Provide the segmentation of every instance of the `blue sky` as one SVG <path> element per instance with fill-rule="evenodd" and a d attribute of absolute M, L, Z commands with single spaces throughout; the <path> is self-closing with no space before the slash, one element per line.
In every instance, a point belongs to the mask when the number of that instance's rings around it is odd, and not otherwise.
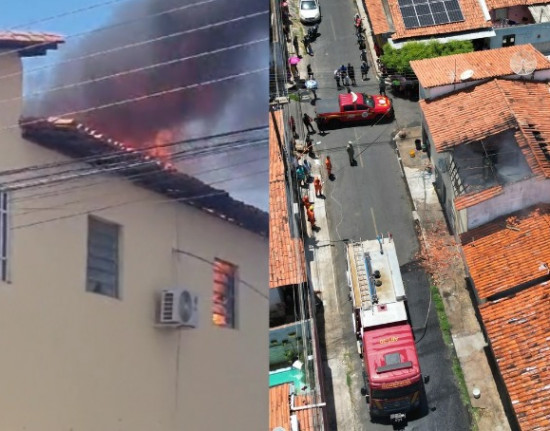
<path fill-rule="evenodd" d="M 0 30 L 20 30 L 56 33 L 68 38 L 67 43 L 75 42 L 80 38 L 70 36 L 91 31 L 106 24 L 115 6 L 119 4 L 129 3 L 131 0 L 122 1 L 99 7 L 94 8 L 76 13 L 73 12 L 107 2 L 108 0 L 61 0 L 50 1 L 40 0 L 26 0 L 22 2 L 12 3 L 9 8 L 4 8 L 0 17 Z M 29 58 L 24 60 L 24 70 L 28 73 L 24 74 L 25 92 L 33 91 L 42 87 L 40 84 L 47 75 L 40 73 L 29 73 L 32 69 L 39 68 L 45 73 L 50 69 L 42 69 L 59 61 L 59 51 L 49 51 L 47 55 L 42 57 Z"/>

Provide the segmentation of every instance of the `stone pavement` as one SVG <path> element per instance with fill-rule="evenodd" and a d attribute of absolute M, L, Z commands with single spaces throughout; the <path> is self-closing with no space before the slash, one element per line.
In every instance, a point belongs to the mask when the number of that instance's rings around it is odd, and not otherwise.
<path fill-rule="evenodd" d="M 478 409 L 477 422 L 480 431 L 509 431 L 510 427 L 499 396 L 484 349 L 487 346 L 472 303 L 465 279 L 466 273 L 459 247 L 446 229 L 441 229 L 441 226 L 446 226 L 443 212 L 433 185 L 434 175 L 429 168 L 429 159 L 425 152 L 415 150 L 414 139 L 421 139 L 421 126 L 402 130 L 407 134 L 402 138 L 396 137 L 398 155 L 414 206 L 415 211 L 414 216 L 421 229 L 421 235 L 429 257 L 441 253 L 440 246 L 446 247 L 445 258 L 453 263 L 445 266 L 442 272 L 437 275 L 437 286 L 443 300 L 447 317 L 450 323 L 453 344 L 464 375 L 472 406 Z M 481 398 L 475 399 L 471 393 L 475 386 L 481 390 Z M 430 244 L 438 244 L 438 249 L 430 249 Z M 412 158 L 411 151 L 415 152 Z"/>

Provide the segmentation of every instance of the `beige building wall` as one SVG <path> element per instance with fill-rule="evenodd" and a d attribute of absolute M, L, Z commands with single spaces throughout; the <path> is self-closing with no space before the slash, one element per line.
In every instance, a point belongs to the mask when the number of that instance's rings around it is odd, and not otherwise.
<path fill-rule="evenodd" d="M 12 193 L 10 272 L 9 283 L 0 283 L 0 377 L 3 389 L 0 393 L 0 430 L 53 431 L 145 431 L 262 430 L 268 422 L 268 240 L 230 224 L 218 218 L 143 189 L 115 176 L 95 176 L 56 185 L 22 190 Z M 88 213 L 121 225 L 121 299 L 116 299 L 85 291 Z M 261 295 L 241 283 L 237 285 L 237 329 L 214 327 L 211 317 L 213 280 L 212 266 L 186 255 L 174 253 L 173 249 L 181 249 L 211 261 L 218 257 L 238 265 L 240 278 L 260 289 Z M 8 128 L 18 121 L 20 105 L 16 101 L 0 111 L 0 170 L 68 159 L 22 139 L 18 128 Z M 162 288 L 185 287 L 199 294 L 200 321 L 197 329 L 170 330 L 154 327 L 158 296 Z M 20 78 L 0 80 L 0 100 L 21 93 Z M 11 73 L 19 67 L 19 58 L 0 55 L 0 74 Z M 0 177 L 4 183 L 14 177 Z"/>

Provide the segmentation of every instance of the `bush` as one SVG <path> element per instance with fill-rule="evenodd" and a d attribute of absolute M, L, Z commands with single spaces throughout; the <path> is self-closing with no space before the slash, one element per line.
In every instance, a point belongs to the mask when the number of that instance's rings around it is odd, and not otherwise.
<path fill-rule="evenodd" d="M 385 44 L 383 48 L 384 53 L 381 57 L 381 61 L 387 69 L 396 73 L 407 75 L 414 75 L 410 65 L 410 61 L 456 54 L 472 52 L 473 46 L 471 41 L 451 41 L 446 43 L 442 43 L 435 41 L 431 41 L 427 43 L 415 42 L 405 43 L 401 49 L 394 48 L 389 44 Z"/>

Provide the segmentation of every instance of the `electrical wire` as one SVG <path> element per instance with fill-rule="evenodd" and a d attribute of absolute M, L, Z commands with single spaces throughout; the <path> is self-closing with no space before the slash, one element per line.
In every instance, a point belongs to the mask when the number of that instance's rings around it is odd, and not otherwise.
<path fill-rule="evenodd" d="M 87 196 L 86 198 L 67 202 L 55 206 L 34 208 L 24 207 L 20 208 L 26 210 L 26 211 L 17 214 L 19 216 L 24 216 L 33 213 L 37 211 L 48 210 L 61 210 L 67 207 L 72 205 L 86 203 L 91 199 L 100 198 L 105 198 L 106 196 L 104 192 L 98 195 L 94 196 Z M 236 179 L 240 179 L 255 176 L 261 173 L 267 173 L 269 170 L 265 169 L 261 171 L 257 171 L 243 175 L 237 178 L 231 177 L 224 179 L 205 184 L 207 186 L 213 186 L 214 184 L 227 182 L 232 181 Z M 226 194 L 228 192 L 222 191 Z M 175 198 L 171 200 L 178 200 Z"/>
<path fill-rule="evenodd" d="M 206 25 L 192 29 L 176 32 L 161 36 L 112 48 L 81 56 L 67 59 L 62 61 L 41 66 L 29 69 L 24 71 L 22 70 L 8 74 L 0 75 L 0 80 L 11 77 L 23 75 L 23 74 L 28 75 L 45 69 L 54 68 L 74 62 L 120 51 L 124 49 L 133 48 L 157 42 L 171 38 L 188 34 L 244 20 L 252 18 L 269 13 L 269 11 L 262 11 L 231 19 L 219 21 L 215 23 Z M 219 0 L 211 0 L 215 2 Z"/>
<path fill-rule="evenodd" d="M 223 77 L 189 85 L 177 87 L 167 90 L 160 91 L 136 97 L 123 99 L 113 102 L 88 108 L 68 112 L 58 115 L 59 117 L 64 116 L 72 116 L 76 114 L 80 114 L 92 112 L 112 107 L 124 105 L 130 103 L 137 102 L 165 95 L 210 85 L 262 72 L 269 69 L 264 67 Z M 18 124 L 0 127 L 0 131 L 9 130 L 15 128 L 43 122 L 45 120 L 41 118 L 37 120 L 22 121 Z"/>
<path fill-rule="evenodd" d="M 98 212 L 120 207 L 131 204 L 140 203 L 151 203 L 156 205 L 158 204 L 179 202 L 194 201 L 210 197 L 227 195 L 227 192 L 223 191 L 218 191 L 210 193 L 181 198 L 170 198 L 158 200 L 152 200 L 145 198 L 118 203 L 90 209 L 76 213 L 69 214 L 52 218 L 19 225 L 11 227 L 11 230 L 16 230 L 35 226 L 76 217 L 94 212 Z M 241 188 L 241 190 L 248 190 L 257 187 L 252 187 L 250 188 Z"/>
<path fill-rule="evenodd" d="M 82 185 L 72 185 L 65 188 L 59 188 L 59 184 L 41 186 L 37 186 L 37 188 L 56 188 L 56 190 L 48 192 L 42 192 L 31 194 L 26 194 L 22 196 L 12 198 L 12 202 L 21 202 L 31 200 L 35 200 L 72 193 L 112 181 L 111 178 L 108 178 L 97 181 L 86 181 L 86 183 Z M 227 169 L 231 169 L 240 166 L 258 162 L 265 159 L 265 157 L 260 157 L 249 160 L 246 160 L 241 162 L 229 165 L 225 165 L 217 168 L 210 169 L 206 171 L 190 172 L 184 172 L 189 175 L 197 178 L 204 174 L 209 174 L 217 171 L 221 171 Z M 125 175 L 125 179 L 130 181 L 145 176 L 146 174 Z M 156 174 L 153 173 L 148 175 L 154 176 Z"/>
<path fill-rule="evenodd" d="M 33 26 L 38 24 L 73 15 L 83 12 L 85 12 L 105 6 L 114 5 L 112 4 L 128 1 L 130 0 L 109 0 L 103 2 L 94 4 L 81 8 L 72 10 L 58 14 L 32 21 L 16 26 L 8 28 L 8 30 L 20 29 L 21 28 Z"/>
<path fill-rule="evenodd" d="M 71 160 L 58 162 L 53 162 L 37 165 L 26 166 L 26 167 L 0 171 L 0 177 L 6 175 L 13 175 L 28 171 L 54 168 L 81 163 L 90 163 L 96 161 L 106 161 L 110 159 L 115 159 L 121 156 L 129 154 L 127 150 L 120 150 L 101 155 L 87 156 L 79 158 L 71 158 Z M 236 135 L 268 130 L 268 126 L 259 126 L 248 128 L 195 138 L 191 138 L 162 144 L 145 146 L 137 148 L 132 148 L 131 154 L 140 154 L 147 155 L 150 150 L 159 149 L 164 149 L 179 145 L 191 144 L 208 140 L 213 140 Z"/>
<path fill-rule="evenodd" d="M 185 57 L 181 57 L 163 62 L 155 63 L 137 68 L 124 70 L 123 71 L 107 75 L 92 79 L 75 82 L 77 83 L 68 84 L 30 93 L 24 96 L 19 96 L 7 99 L 0 99 L 0 104 L 21 100 L 29 97 L 33 97 L 38 95 L 42 95 L 90 84 L 124 76 L 135 73 L 184 62 L 189 60 L 217 54 L 236 49 L 248 47 L 259 43 L 269 41 L 269 38 L 264 38 L 217 49 L 210 51 L 201 52 L 201 53 Z"/>
<path fill-rule="evenodd" d="M 134 162 L 124 161 L 119 163 L 115 163 L 111 166 L 107 167 L 93 167 L 88 168 L 72 169 L 60 172 L 50 173 L 32 177 L 3 182 L 2 189 L 6 191 L 30 187 L 35 186 L 41 182 L 45 181 L 49 184 L 56 182 L 65 181 L 69 179 L 78 178 L 91 175 L 97 175 L 139 168 L 146 165 L 157 166 L 158 161 L 154 158 L 146 161 L 141 160 Z M 241 144 L 237 145 L 233 142 L 221 144 L 217 147 L 209 147 L 205 149 L 190 150 L 196 152 L 191 154 L 195 156 L 198 154 L 202 155 L 214 153 L 219 154 L 219 149 L 226 147 L 233 149 L 242 148 L 253 145 L 265 144 L 265 139 L 251 141 L 245 141 Z M 57 179 L 51 179 L 55 176 L 61 176 L 69 174 L 74 176 L 68 178 L 64 177 Z M 30 181 L 35 181 L 35 184 L 23 184 Z"/>
<path fill-rule="evenodd" d="M 76 33 L 65 37 L 64 40 L 83 36 L 122 26 L 136 22 L 141 21 L 145 18 L 152 18 L 166 14 L 190 8 L 196 6 L 200 6 L 221 0 L 204 0 L 199 2 L 188 5 L 182 6 L 143 17 L 137 18 L 98 28 L 79 33 Z M 45 42 L 39 43 L 29 46 L 6 51 L 0 53 L 0 58 L 7 55 L 18 54 L 22 52 L 40 47 L 46 47 L 51 45 L 52 41 L 47 41 Z"/>

